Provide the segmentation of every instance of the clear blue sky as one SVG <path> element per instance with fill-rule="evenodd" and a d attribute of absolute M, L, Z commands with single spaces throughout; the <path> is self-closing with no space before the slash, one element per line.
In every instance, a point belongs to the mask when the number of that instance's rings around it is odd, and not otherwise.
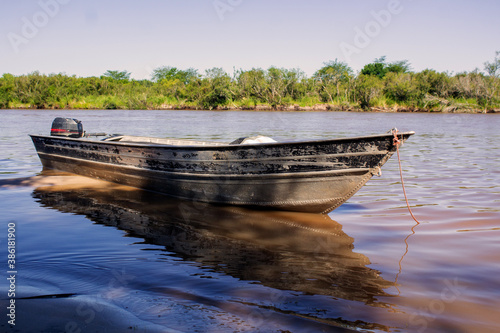
<path fill-rule="evenodd" d="M 457 0 L 302 0 L 135 0 L 64 0 L 10 1 L 2 0 L 0 15 L 0 73 L 24 74 L 37 70 L 46 74 L 63 72 L 69 75 L 86 76 L 99 76 L 107 70 L 127 70 L 137 79 L 150 78 L 152 69 L 162 66 L 173 66 L 183 69 L 194 67 L 202 73 L 208 68 L 221 67 L 231 74 L 235 69 L 267 68 L 273 66 L 302 69 L 310 76 L 327 61 L 337 59 L 347 62 L 356 72 L 376 58 L 386 55 L 388 62 L 407 59 L 416 71 L 430 68 L 440 71 L 460 72 L 483 68 L 483 62 L 493 60 L 496 50 L 500 50 L 500 0 L 469 1 Z"/>

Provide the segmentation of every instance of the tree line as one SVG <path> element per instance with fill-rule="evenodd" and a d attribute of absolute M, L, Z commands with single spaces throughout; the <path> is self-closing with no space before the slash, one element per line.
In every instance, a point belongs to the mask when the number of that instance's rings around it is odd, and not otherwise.
<path fill-rule="evenodd" d="M 327 62 L 309 78 L 302 70 L 273 67 L 265 69 L 236 70 L 230 75 L 221 68 L 212 68 L 201 74 L 194 68 L 183 69 L 167 66 L 154 69 L 150 80 L 131 80 L 129 72 L 109 70 L 100 77 L 80 77 L 57 74 L 44 75 L 38 72 L 17 76 L 5 73 L 0 79 L 0 108 L 75 109 L 288 109 L 307 109 L 316 108 L 330 110 L 388 109 L 454 112 L 458 111 L 481 112 L 500 108 L 500 52 L 497 52 L 493 61 L 484 63 L 484 72 L 478 70 L 454 74 L 427 69 L 419 72 L 413 72 L 408 61 L 387 62 L 385 57 L 377 58 L 356 74 L 346 63 L 336 60 Z"/>

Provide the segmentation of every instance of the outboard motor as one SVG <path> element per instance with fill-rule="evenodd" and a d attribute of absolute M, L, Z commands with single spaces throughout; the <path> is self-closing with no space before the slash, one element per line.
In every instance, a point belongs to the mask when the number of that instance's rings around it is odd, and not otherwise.
<path fill-rule="evenodd" d="M 51 136 L 59 136 L 75 138 L 79 138 L 84 136 L 83 126 L 80 120 L 69 118 L 58 117 L 53 120 L 51 131 Z"/>

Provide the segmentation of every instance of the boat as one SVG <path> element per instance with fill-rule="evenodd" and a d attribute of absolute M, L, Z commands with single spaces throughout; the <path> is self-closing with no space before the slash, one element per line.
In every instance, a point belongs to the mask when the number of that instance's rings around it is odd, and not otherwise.
<path fill-rule="evenodd" d="M 384 134 L 322 140 L 278 142 L 266 137 L 241 138 L 230 143 L 120 135 L 107 136 L 102 139 L 94 138 L 84 132 L 81 122 L 75 119 L 58 117 L 53 122 L 50 135 L 30 135 L 44 169 L 54 169 L 162 193 L 176 198 L 217 204 L 234 205 L 282 210 L 325 214 L 337 208 L 351 197 L 374 175 L 379 174 L 382 166 L 396 151 L 399 143 L 409 138 L 415 132 L 389 132 Z"/>

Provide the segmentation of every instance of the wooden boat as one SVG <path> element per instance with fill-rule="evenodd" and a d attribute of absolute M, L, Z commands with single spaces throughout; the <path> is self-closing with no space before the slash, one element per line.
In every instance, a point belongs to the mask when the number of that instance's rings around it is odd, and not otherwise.
<path fill-rule="evenodd" d="M 130 136 L 113 136 L 98 140 L 85 137 L 79 121 L 75 130 L 68 130 L 68 136 L 59 136 L 63 130 L 55 128 L 53 121 L 52 136 L 30 135 L 44 168 L 55 169 L 154 191 L 178 198 L 212 203 L 260 207 L 283 210 L 318 213 L 327 213 L 338 207 L 352 196 L 374 175 L 380 172 L 380 168 L 396 150 L 393 133 L 326 140 L 291 142 L 271 142 L 247 144 L 241 140 L 229 143 Z M 402 132 L 397 135 L 401 143 L 415 132 Z"/>

